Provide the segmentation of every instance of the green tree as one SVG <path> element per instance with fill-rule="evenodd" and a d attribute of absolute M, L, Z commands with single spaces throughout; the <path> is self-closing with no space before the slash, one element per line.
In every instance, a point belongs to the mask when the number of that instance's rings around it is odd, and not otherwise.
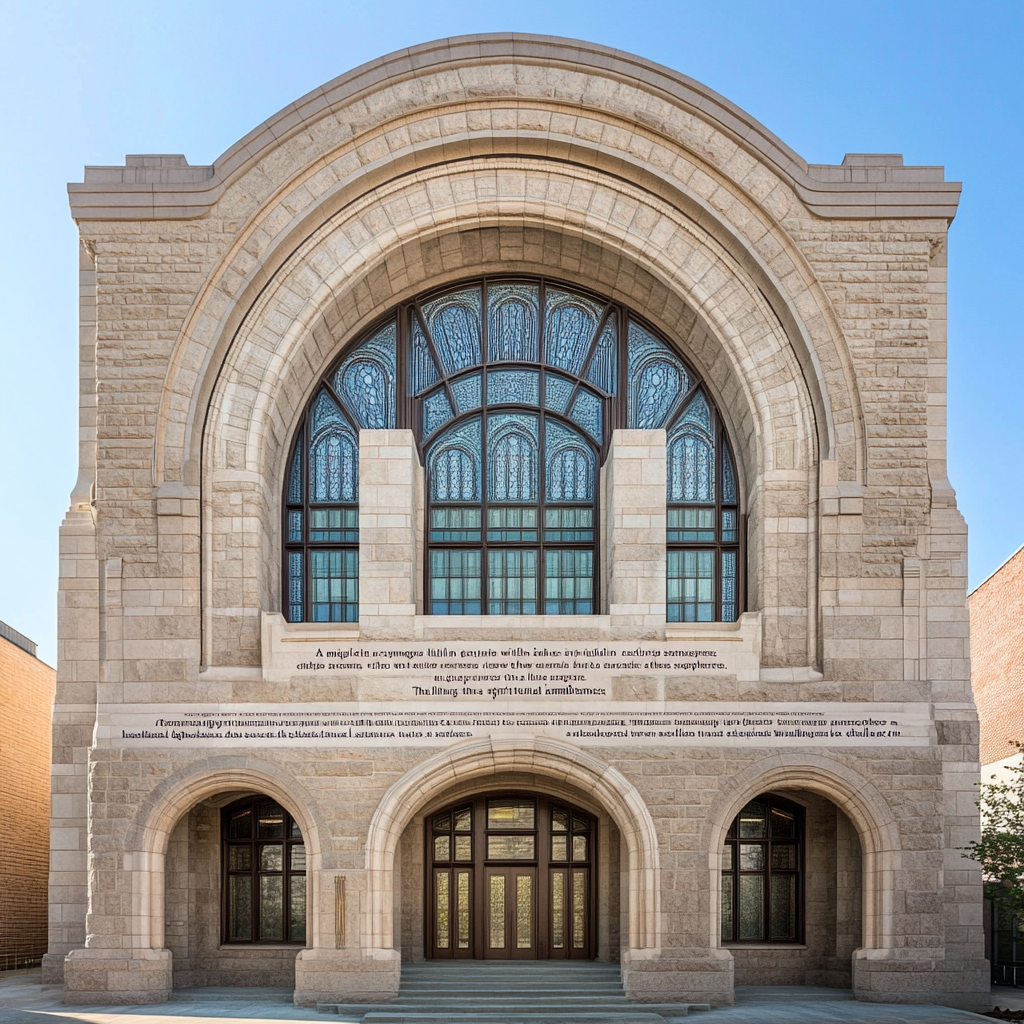
<path fill-rule="evenodd" d="M 981 782 L 980 797 L 977 803 L 980 809 L 982 833 L 980 842 L 973 842 L 967 846 L 965 856 L 981 862 L 986 895 L 997 908 L 1006 910 L 1020 919 L 1024 918 L 1024 763 L 1009 767 L 1010 777 L 1007 782 Z M 1024 751 L 1024 743 L 1015 742 L 1019 751 Z"/>

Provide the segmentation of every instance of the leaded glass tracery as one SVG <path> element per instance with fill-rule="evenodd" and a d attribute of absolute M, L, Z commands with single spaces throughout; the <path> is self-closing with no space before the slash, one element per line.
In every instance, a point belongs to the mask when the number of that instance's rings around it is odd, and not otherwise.
<path fill-rule="evenodd" d="M 598 475 L 614 428 L 666 429 L 668 438 L 668 618 L 682 620 L 735 619 L 742 607 L 742 532 L 735 467 L 717 412 L 699 377 L 653 329 L 622 307 L 571 287 L 535 280 L 495 278 L 460 284 L 403 305 L 344 353 L 314 392 L 288 462 L 283 528 L 285 540 L 283 602 L 290 620 L 355 621 L 358 613 L 358 431 L 409 426 L 415 431 L 427 481 L 425 612 L 437 614 L 587 614 L 600 609 Z"/>

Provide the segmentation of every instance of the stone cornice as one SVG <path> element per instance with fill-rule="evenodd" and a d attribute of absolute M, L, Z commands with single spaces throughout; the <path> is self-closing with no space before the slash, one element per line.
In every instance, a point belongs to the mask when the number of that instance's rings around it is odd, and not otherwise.
<path fill-rule="evenodd" d="M 433 70 L 515 62 L 594 72 L 647 90 L 715 125 L 786 181 L 810 211 L 822 218 L 953 219 L 959 199 L 961 183 L 945 181 L 941 166 L 904 166 L 900 154 L 848 154 L 841 165 L 809 164 L 767 129 L 735 105 L 695 80 L 639 57 L 595 44 L 539 35 L 493 34 L 459 37 L 422 44 L 367 63 L 331 81 L 281 110 L 228 149 L 213 165 L 190 166 L 182 154 L 127 156 L 125 166 L 85 167 L 85 182 L 68 184 L 72 214 L 76 221 L 190 219 L 206 216 L 231 183 L 291 135 L 360 98 L 395 83 Z"/>

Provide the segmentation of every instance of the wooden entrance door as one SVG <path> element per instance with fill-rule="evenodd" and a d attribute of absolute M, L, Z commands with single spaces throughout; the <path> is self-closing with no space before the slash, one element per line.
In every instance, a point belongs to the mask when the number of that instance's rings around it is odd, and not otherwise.
<path fill-rule="evenodd" d="M 596 916 L 594 910 L 596 863 L 596 822 L 593 815 L 542 796 L 515 794 L 480 796 L 426 818 L 427 889 L 425 955 L 437 958 L 513 959 L 590 958 L 595 955 Z"/>

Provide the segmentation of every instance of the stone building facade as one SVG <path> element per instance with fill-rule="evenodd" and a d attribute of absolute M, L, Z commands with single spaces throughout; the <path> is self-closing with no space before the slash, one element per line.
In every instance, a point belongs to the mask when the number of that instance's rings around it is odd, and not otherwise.
<path fill-rule="evenodd" d="M 618 960 L 631 999 L 731 1003 L 734 984 L 778 982 L 851 986 L 859 999 L 988 1004 L 979 872 L 958 851 L 977 832 L 978 720 L 970 692 L 965 528 L 945 473 L 946 239 L 960 191 L 937 167 L 905 167 L 899 155 L 848 155 L 841 165 L 809 165 L 756 121 L 697 82 L 628 54 L 562 39 L 497 35 L 444 40 L 382 58 L 338 78 L 275 115 L 207 168 L 174 156 L 128 156 L 124 167 L 91 167 L 69 193 L 81 236 L 81 471 L 62 530 L 49 981 L 63 981 L 68 1002 L 159 1002 L 175 985 L 294 984 L 296 1002 L 384 1000 L 397 992 L 403 962 L 452 956 Z"/>
<path fill-rule="evenodd" d="M 51 721 L 55 684 L 55 670 L 36 657 L 36 644 L 4 622 L 0 622 L 0 818 L 6 823 L 0 841 L 0 971 L 39 964 L 47 949 L 47 896 L 50 800 Z"/>

